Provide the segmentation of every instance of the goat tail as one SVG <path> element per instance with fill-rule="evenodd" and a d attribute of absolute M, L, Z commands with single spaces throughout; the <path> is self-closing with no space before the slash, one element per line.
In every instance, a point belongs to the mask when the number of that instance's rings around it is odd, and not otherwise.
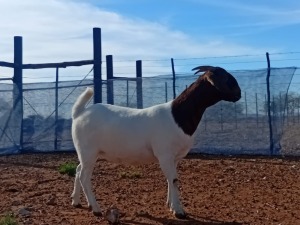
<path fill-rule="evenodd" d="M 93 96 L 94 92 L 93 88 L 88 87 L 77 99 L 73 106 L 72 111 L 72 118 L 74 119 L 79 116 L 81 112 L 83 112 L 86 106 L 86 105 L 91 98 Z"/>

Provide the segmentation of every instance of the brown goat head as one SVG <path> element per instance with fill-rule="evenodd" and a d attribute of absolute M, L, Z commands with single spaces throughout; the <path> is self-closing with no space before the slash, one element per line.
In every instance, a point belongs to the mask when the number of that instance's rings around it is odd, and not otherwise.
<path fill-rule="evenodd" d="M 198 66 L 191 70 L 196 70 L 195 74 L 200 73 L 198 72 L 203 72 L 205 73 L 201 76 L 214 86 L 221 94 L 223 100 L 228 101 L 234 102 L 238 101 L 241 97 L 241 90 L 235 78 L 228 72 L 224 69 L 220 67 L 206 66 Z"/>

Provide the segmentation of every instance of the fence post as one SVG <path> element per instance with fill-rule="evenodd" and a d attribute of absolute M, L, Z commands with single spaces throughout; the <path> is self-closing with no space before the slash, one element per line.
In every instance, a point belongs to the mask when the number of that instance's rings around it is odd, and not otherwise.
<path fill-rule="evenodd" d="M 171 58 L 172 71 L 173 79 L 173 99 L 177 98 L 176 97 L 176 78 L 174 64 L 174 60 L 175 59 Z"/>
<path fill-rule="evenodd" d="M 258 98 L 257 93 L 255 93 L 256 107 L 256 120 L 257 128 L 259 126 L 259 122 L 258 109 Z"/>
<path fill-rule="evenodd" d="M 298 124 L 299 124 L 300 114 L 299 116 L 300 108 L 300 99 L 298 96 L 297 101 L 298 99 L 298 108 L 297 106 L 298 110 L 298 115 L 297 116 L 298 120 Z"/>
<path fill-rule="evenodd" d="M 248 111 L 247 100 L 247 96 L 246 92 L 244 92 L 245 98 L 245 110 L 246 122 L 248 118 Z"/>
<path fill-rule="evenodd" d="M 15 36 L 14 39 L 14 72 L 13 81 L 14 85 L 13 90 L 13 113 L 16 117 L 13 118 L 14 122 L 17 126 L 16 122 L 20 119 L 20 138 L 19 149 L 23 151 L 23 77 L 22 73 L 23 59 L 22 37 L 20 36 Z"/>
<path fill-rule="evenodd" d="M 295 104 L 295 99 L 292 99 L 293 102 L 292 103 L 293 106 L 292 111 L 293 124 L 295 124 L 295 108 L 296 102 Z"/>
<path fill-rule="evenodd" d="M 56 75 L 55 92 L 55 135 L 54 150 L 58 150 L 58 89 L 59 73 L 59 69 L 57 66 L 56 71 Z"/>
<path fill-rule="evenodd" d="M 269 130 L 270 138 L 269 136 L 270 144 L 270 154 L 273 155 L 274 146 L 273 137 L 272 121 L 271 114 L 271 107 L 270 100 L 271 102 L 270 89 L 270 71 L 271 73 L 269 53 L 267 51 L 266 55 L 268 68 L 267 71 L 267 75 L 266 79 L 267 85 L 267 104 L 268 116 Z"/>
<path fill-rule="evenodd" d="M 129 81 L 127 78 L 126 83 L 126 106 L 129 107 Z"/>
<path fill-rule="evenodd" d="M 114 90 L 113 73 L 113 57 L 112 55 L 108 55 L 106 56 L 106 60 L 107 78 L 107 103 L 110 104 L 114 104 Z"/>
<path fill-rule="evenodd" d="M 142 62 L 141 60 L 137 60 L 136 63 L 136 78 L 137 94 L 137 108 L 139 109 L 143 108 L 143 98 L 142 81 Z"/>
<path fill-rule="evenodd" d="M 276 112 L 275 98 L 273 94 L 272 98 L 271 107 L 272 105 L 271 113 L 272 111 L 273 118 L 272 118 L 274 122 L 274 118 L 275 119 L 277 115 L 276 114 L 277 110 Z"/>
<path fill-rule="evenodd" d="M 279 107 L 280 115 L 281 124 L 282 128 L 284 125 L 284 121 L 285 111 L 283 112 L 281 111 L 286 109 L 285 108 L 282 104 L 282 100 L 281 91 L 279 94 L 279 105 L 280 109 Z"/>
<path fill-rule="evenodd" d="M 237 105 L 235 101 L 234 105 L 235 115 L 235 127 L 237 130 Z"/>
<path fill-rule="evenodd" d="M 101 66 L 102 62 L 102 56 L 101 37 L 101 29 L 99 28 L 93 28 L 93 42 L 94 68 L 94 103 L 101 103 L 102 101 L 102 68 Z"/>
<path fill-rule="evenodd" d="M 165 82 L 165 102 L 168 102 L 168 93 L 167 86 L 167 82 Z"/>
<path fill-rule="evenodd" d="M 286 100 L 286 115 L 287 127 L 289 124 L 289 100 L 288 93 L 286 93 L 285 102 Z"/>
<path fill-rule="evenodd" d="M 223 105 L 221 100 L 220 105 L 220 119 L 221 129 L 223 132 Z"/>
<path fill-rule="evenodd" d="M 204 113 L 204 120 L 205 128 L 204 128 L 206 132 L 207 128 L 207 113 Z"/>

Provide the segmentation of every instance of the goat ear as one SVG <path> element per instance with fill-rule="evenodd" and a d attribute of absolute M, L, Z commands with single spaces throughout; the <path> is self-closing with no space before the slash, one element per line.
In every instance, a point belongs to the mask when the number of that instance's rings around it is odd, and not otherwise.
<path fill-rule="evenodd" d="M 216 67 L 210 66 L 200 66 L 193 68 L 192 71 L 197 70 L 194 75 L 195 75 L 200 72 L 205 72 L 211 70 L 212 70 Z"/>
<path fill-rule="evenodd" d="M 214 86 L 220 91 L 223 92 L 227 92 L 228 90 L 227 84 L 226 83 L 228 79 L 228 78 L 227 74 L 211 72 L 208 72 L 206 78 L 207 76 L 207 81 L 211 83 Z"/>

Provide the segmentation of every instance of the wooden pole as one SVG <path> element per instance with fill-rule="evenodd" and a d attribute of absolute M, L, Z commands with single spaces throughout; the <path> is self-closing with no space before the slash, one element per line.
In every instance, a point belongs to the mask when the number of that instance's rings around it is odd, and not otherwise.
<path fill-rule="evenodd" d="M 248 118 L 248 111 L 247 100 L 247 96 L 246 92 L 244 92 L 245 100 L 245 110 L 246 122 Z"/>
<path fill-rule="evenodd" d="M 23 77 L 22 70 L 23 58 L 22 37 L 18 36 L 14 36 L 14 72 L 13 81 L 14 85 L 13 90 L 13 112 L 15 116 L 13 119 L 16 126 L 15 129 L 20 125 L 20 138 L 19 149 L 22 150 L 23 148 Z M 20 120 L 20 124 L 16 124 L 19 122 Z"/>
<path fill-rule="evenodd" d="M 57 150 L 58 150 L 58 90 L 59 74 L 59 69 L 57 66 L 56 71 L 56 75 L 55 92 L 55 136 L 54 149 Z"/>
<path fill-rule="evenodd" d="M 172 71 L 173 79 L 173 99 L 177 98 L 176 97 L 176 77 L 175 73 L 174 60 L 175 59 L 171 58 Z"/>
<path fill-rule="evenodd" d="M 94 103 L 101 103 L 102 101 L 102 68 L 101 66 L 102 62 L 102 56 L 101 37 L 101 29 L 99 28 L 93 28 L 93 43 L 94 71 Z"/>
<path fill-rule="evenodd" d="M 221 100 L 220 105 L 220 117 L 221 129 L 223 132 L 223 105 Z"/>
<path fill-rule="evenodd" d="M 237 129 L 237 105 L 235 101 L 234 105 L 235 113 L 235 129 Z"/>
<path fill-rule="evenodd" d="M 125 106 L 129 107 L 129 80 L 126 80 L 126 103 L 127 105 Z"/>
<path fill-rule="evenodd" d="M 284 112 L 281 111 L 284 110 L 285 107 L 282 105 L 282 100 L 281 91 L 279 94 L 279 106 L 280 116 L 281 122 L 281 126 L 284 126 Z"/>
<path fill-rule="evenodd" d="M 255 93 L 256 105 L 256 120 L 257 128 L 259 123 L 258 116 L 258 98 L 257 93 Z"/>
<path fill-rule="evenodd" d="M 139 109 L 143 108 L 143 98 L 142 81 L 142 62 L 141 60 L 137 60 L 136 63 L 136 77 L 137 93 L 137 108 Z"/>
<path fill-rule="evenodd" d="M 107 103 L 110 104 L 114 104 L 114 95 L 113 72 L 113 57 L 112 55 L 108 55 L 106 56 L 106 60 L 107 78 Z"/>
<path fill-rule="evenodd" d="M 267 51 L 266 55 L 268 68 L 267 71 L 267 75 L 266 79 L 267 85 L 267 104 L 268 116 L 269 130 L 270 150 L 270 154 L 272 155 L 274 154 L 273 149 L 274 151 L 273 133 L 272 123 L 271 110 L 271 103 L 270 86 L 270 71 L 271 73 L 270 62 L 269 54 Z"/>
<path fill-rule="evenodd" d="M 299 113 L 300 107 L 300 98 L 299 97 L 297 98 L 298 102 L 298 108 L 297 106 L 298 112 L 297 117 L 298 121 L 297 119 L 299 125 L 300 117 Z"/>
<path fill-rule="evenodd" d="M 165 82 L 165 102 L 168 102 L 168 93 L 167 86 L 167 82 Z"/>

